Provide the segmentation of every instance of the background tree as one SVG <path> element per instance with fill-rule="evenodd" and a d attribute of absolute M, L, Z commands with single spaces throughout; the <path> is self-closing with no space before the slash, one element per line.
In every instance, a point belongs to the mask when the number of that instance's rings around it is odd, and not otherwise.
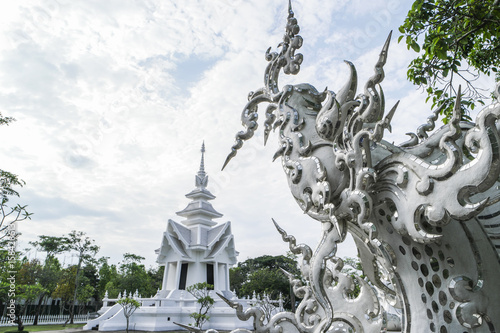
<path fill-rule="evenodd" d="M 215 301 L 210 295 L 210 290 L 213 290 L 214 286 L 205 282 L 201 282 L 189 286 L 186 290 L 193 295 L 196 299 L 199 306 L 198 312 L 191 313 L 189 316 L 195 320 L 194 326 L 200 329 L 202 329 L 203 324 L 211 318 L 207 314 L 208 312 L 215 302 Z"/>
<path fill-rule="evenodd" d="M 78 294 L 78 289 L 80 286 L 79 282 L 81 269 L 83 263 L 89 263 L 93 261 L 95 256 L 99 250 L 99 246 L 95 245 L 95 241 L 89 238 L 84 232 L 80 231 L 73 230 L 64 238 L 64 242 L 65 248 L 71 251 L 76 251 L 78 258 L 78 263 L 76 267 L 76 271 L 75 275 L 74 286 L 73 298 L 69 309 L 70 315 L 69 321 L 72 325 L 74 322 L 75 305 L 77 300 Z"/>
<path fill-rule="evenodd" d="M 8 300 L 9 302 L 9 297 L 8 295 L 10 287 L 10 283 L 8 279 L 11 275 L 8 271 L 18 271 L 20 266 L 16 261 L 13 267 L 9 267 L 9 258 L 8 251 L 1 247 L 0 250 L 0 304 L 2 307 L 7 305 Z"/>
<path fill-rule="evenodd" d="M 80 304 L 84 304 L 92 299 L 95 299 L 94 305 L 101 302 L 101 297 L 98 289 L 99 285 L 99 281 L 98 268 L 93 262 L 87 264 L 83 267 L 81 279 L 80 284 L 80 288 L 82 288 L 82 292 L 80 294 L 78 299 Z M 92 312 L 98 312 L 98 307 L 91 308 Z M 86 311 L 90 310 L 85 306 Z"/>
<path fill-rule="evenodd" d="M 295 299 L 291 286 L 287 277 L 281 270 L 281 268 L 299 278 L 300 272 L 295 256 L 291 254 L 287 256 L 272 256 L 266 255 L 255 258 L 250 258 L 242 262 L 238 263 L 238 266 L 230 269 L 230 288 L 235 291 L 238 297 L 252 297 L 254 292 L 261 295 L 267 294 L 272 300 L 277 300 L 281 293 L 283 296 L 286 308 L 293 310 Z"/>
<path fill-rule="evenodd" d="M 16 319 L 18 326 L 18 331 L 23 331 L 24 327 L 22 317 L 27 314 L 26 309 L 37 299 L 47 292 L 40 282 L 40 274 L 42 267 L 38 259 L 34 259 L 30 261 L 25 258 L 19 261 L 19 266 L 17 266 L 15 278 Z"/>
<path fill-rule="evenodd" d="M 120 292 L 128 291 L 133 293 L 136 291 L 142 296 L 147 297 L 155 295 L 162 282 L 164 267 L 159 267 L 146 269 L 141 262 L 146 258 L 130 253 L 124 253 L 124 259 L 119 263 L 119 267 L 108 264 L 106 259 L 101 259 L 101 265 L 99 271 L 100 280 L 99 285 L 99 291 L 101 298 L 107 290 L 110 298 L 117 297 Z"/>
<path fill-rule="evenodd" d="M 145 295 L 149 296 L 156 293 L 156 289 L 152 290 L 151 286 L 149 284 L 149 277 L 146 271 L 145 266 L 141 263 L 145 258 L 141 256 L 129 253 L 125 253 L 123 256 L 124 258 L 119 267 L 121 275 L 119 286 L 121 291 L 126 290 L 133 293 L 137 290 L 141 295 Z"/>
<path fill-rule="evenodd" d="M 229 273 L 230 285 L 230 289 L 235 292 L 237 296 L 242 297 L 243 295 L 241 288 L 243 285 L 247 280 L 247 276 L 249 272 L 247 269 L 240 266 L 240 263 L 238 263 L 238 266 L 230 268 Z"/>
<path fill-rule="evenodd" d="M 51 306 L 43 307 L 49 297 L 60 300 L 58 312 L 78 314 L 84 311 L 96 311 L 99 303 L 108 289 L 110 298 L 115 298 L 126 289 L 132 293 L 136 290 L 145 297 L 155 295 L 157 290 L 161 285 L 163 274 L 163 267 L 147 268 L 141 263 L 145 258 L 134 254 L 124 253 L 124 259 L 117 265 L 109 264 L 107 258 L 94 259 L 95 252 L 98 248 L 91 239 L 80 232 L 72 231 L 69 236 L 64 235 L 60 237 L 41 235 L 37 241 L 29 243 L 40 251 L 47 253 L 44 263 L 37 259 L 29 260 L 21 252 L 17 251 L 15 256 L 14 267 L 10 267 L 9 252 L 5 247 L 0 248 L 0 310 L 9 299 L 9 271 L 16 271 L 18 276 L 16 284 L 20 286 L 37 286 L 37 288 L 24 288 L 20 294 L 23 298 L 19 298 L 26 306 L 22 311 L 29 311 L 29 314 L 35 314 L 35 319 L 47 309 L 51 312 Z M 65 267 L 60 263 L 57 255 L 66 252 L 75 253 L 78 244 L 77 237 L 83 238 L 79 247 L 83 254 L 77 251 L 78 264 L 71 264 Z M 89 308 L 88 301 L 94 299 L 93 308 Z M 34 298 L 30 297 L 36 291 L 40 293 Z M 82 250 L 89 248 L 87 252 Z"/>
<path fill-rule="evenodd" d="M 6 306 L 10 305 L 10 300 L 16 298 L 12 296 L 12 292 L 16 293 L 17 292 L 15 288 L 18 285 L 15 283 L 11 284 L 12 282 L 12 272 L 19 272 L 22 266 L 22 262 L 20 259 L 22 253 L 15 248 L 9 249 L 5 246 L 0 246 L 0 303 L 5 312 L 5 314 L 9 316 L 9 319 L 12 319 L 10 310 L 5 310 Z M 14 317 L 16 312 L 14 308 Z"/>
<path fill-rule="evenodd" d="M 289 293 L 290 285 L 288 278 L 284 274 L 284 273 L 277 269 L 273 270 L 266 268 L 261 268 L 251 272 L 248 276 L 248 280 L 242 285 L 241 290 L 242 294 L 246 296 L 251 296 L 255 292 L 263 297 L 264 294 L 269 295 L 270 299 L 275 300 L 279 299 L 280 293 L 286 295 Z"/>
<path fill-rule="evenodd" d="M 107 290 L 109 297 L 113 298 L 117 296 L 120 291 L 118 287 L 114 285 L 118 278 L 119 274 L 116 265 L 108 263 L 109 257 L 101 257 L 98 261 L 99 270 L 98 272 L 99 278 L 98 287 L 98 291 L 100 298 L 104 297 Z"/>
<path fill-rule="evenodd" d="M 18 178 L 18 176 L 12 173 L 0 169 L 0 242 L 7 236 L 6 232 L 11 224 L 31 218 L 32 213 L 28 213 L 26 209 L 27 206 L 22 206 L 18 204 L 10 207 L 8 205 L 9 197 L 14 196 L 19 197 L 19 193 L 14 188 L 18 186 L 21 187 L 25 185 L 24 181 Z M 0 112 L 0 125 L 8 125 L 16 119 L 9 117 L 3 117 Z"/>
<path fill-rule="evenodd" d="M 32 285 L 28 284 L 20 284 L 16 285 L 16 321 L 18 325 L 18 331 L 24 331 L 24 327 L 23 323 L 22 318 L 28 305 L 30 304 L 46 291 L 38 282 Z"/>
<path fill-rule="evenodd" d="M 35 313 L 35 317 L 33 325 L 38 325 L 38 318 L 41 313 L 41 309 L 42 305 L 51 295 L 55 290 L 57 286 L 57 282 L 62 268 L 59 260 L 55 257 L 46 257 L 45 261 L 43 266 L 39 272 L 39 281 L 45 290 L 45 291 L 39 298 Z"/>
<path fill-rule="evenodd" d="M 164 273 L 165 266 L 157 266 L 155 267 L 150 267 L 147 271 L 147 273 L 149 277 L 151 289 L 149 289 L 153 292 L 151 294 L 143 293 L 142 294 L 142 295 L 147 296 L 153 296 L 155 295 L 157 291 L 162 285 Z"/>
<path fill-rule="evenodd" d="M 74 293 L 74 282 L 76 274 L 76 266 L 71 266 L 65 268 L 61 270 L 56 287 L 51 296 L 54 299 L 60 299 L 60 312 L 66 311 L 70 311 L 71 300 L 72 300 Z"/>
<path fill-rule="evenodd" d="M 62 237 L 52 236 L 40 235 L 38 241 L 28 242 L 33 246 L 39 251 L 46 253 L 46 258 L 53 258 L 54 256 L 67 250 L 67 248 L 65 245 L 65 239 Z"/>
<path fill-rule="evenodd" d="M 51 293 L 52 298 L 59 298 L 61 301 L 60 306 L 62 311 L 68 311 L 71 316 L 72 307 L 73 309 L 74 315 L 84 309 L 88 311 L 85 307 L 85 303 L 89 301 L 96 294 L 97 276 L 92 276 L 96 270 L 92 265 L 87 265 L 81 269 L 81 275 L 78 279 L 78 284 L 75 289 L 74 283 L 78 269 L 76 264 L 72 266 L 62 269 L 60 273 L 56 288 L 52 294 Z M 76 301 L 78 302 L 80 311 L 76 311 Z M 75 292 L 76 288 L 76 300 L 74 298 Z"/>
<path fill-rule="evenodd" d="M 35 313 L 35 317 L 33 325 L 37 325 L 42 305 L 52 294 L 55 291 L 61 270 L 61 265 L 58 259 L 55 255 L 64 251 L 64 246 L 62 237 L 47 236 L 41 235 L 39 237 L 39 241 L 30 242 L 37 250 L 46 253 L 45 263 L 40 271 L 40 283 L 44 288 L 46 292 L 41 295 L 38 300 L 38 304 Z"/>
<path fill-rule="evenodd" d="M 442 108 L 441 113 L 445 115 L 445 123 L 451 116 L 456 97 L 458 84 L 462 84 L 462 109 L 465 119 L 471 119 L 467 114 L 467 108 L 474 109 L 476 103 L 484 105 L 483 99 L 487 96 L 473 86 L 473 82 L 481 74 L 489 75 L 494 73 L 499 80 L 500 47 L 500 0 L 416 0 L 408 13 L 403 25 L 399 29 L 402 34 L 399 38 L 400 42 L 404 37 L 408 49 L 412 49 L 420 54 L 410 64 L 407 74 L 409 81 L 416 85 L 425 89 L 427 93 L 427 100 L 432 99 L 432 107 Z"/>
<path fill-rule="evenodd" d="M 126 319 L 126 332 L 128 333 L 129 331 L 129 319 L 136 309 L 140 307 L 140 303 L 136 300 L 131 298 L 126 297 L 128 298 L 122 298 L 117 301 L 117 303 L 121 305 L 123 310 L 124 315 Z"/>
<path fill-rule="evenodd" d="M 17 222 L 23 221 L 31 218 L 32 213 L 28 213 L 26 209 L 27 206 L 21 206 L 19 203 L 15 206 L 8 206 L 8 201 L 9 201 L 7 197 L 2 197 L 0 200 L 0 241 L 6 238 L 7 234 L 7 229 L 13 224 Z M 0 169 L 0 188 L 3 183 L 4 185 L 5 177 L 5 172 Z M 17 176 L 11 174 L 12 176 L 17 177 Z"/>

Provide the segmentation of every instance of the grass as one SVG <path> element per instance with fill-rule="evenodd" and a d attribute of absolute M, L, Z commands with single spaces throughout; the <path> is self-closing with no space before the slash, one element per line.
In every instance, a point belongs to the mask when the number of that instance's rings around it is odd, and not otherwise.
<path fill-rule="evenodd" d="M 66 328 L 77 328 L 82 327 L 86 324 L 68 324 L 64 327 L 63 328 L 63 324 L 58 324 L 54 325 L 35 325 L 37 326 L 29 325 L 25 325 L 24 330 L 26 331 L 33 332 L 48 331 L 63 330 Z M 7 331 L 13 331 L 17 330 L 17 326 L 8 326 L 4 327 L 0 327 L 0 333 L 3 333 Z"/>

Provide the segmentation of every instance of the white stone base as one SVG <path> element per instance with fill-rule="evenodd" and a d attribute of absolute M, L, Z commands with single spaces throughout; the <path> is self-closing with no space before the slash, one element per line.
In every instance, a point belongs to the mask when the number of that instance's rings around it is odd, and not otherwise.
<path fill-rule="evenodd" d="M 181 328 L 173 322 L 176 322 L 186 325 L 193 324 L 194 320 L 189 315 L 194 312 L 197 312 L 198 308 L 196 301 L 190 294 L 186 293 L 179 294 L 179 291 L 174 291 L 166 298 L 138 299 L 143 305 L 136 310 L 130 318 L 129 325 L 129 330 L 156 331 L 160 331 L 179 330 Z M 211 319 L 203 325 L 203 329 L 232 330 L 239 328 L 253 329 L 253 318 L 245 322 L 238 319 L 234 310 L 217 296 L 211 295 L 216 301 L 214 305 L 210 310 L 208 314 Z M 112 306 L 104 308 L 100 310 L 101 316 L 88 322 L 83 329 L 88 330 L 97 327 L 99 331 L 114 331 L 126 329 L 126 320 L 121 305 L 116 304 Z M 240 302 L 246 303 L 245 299 Z"/>

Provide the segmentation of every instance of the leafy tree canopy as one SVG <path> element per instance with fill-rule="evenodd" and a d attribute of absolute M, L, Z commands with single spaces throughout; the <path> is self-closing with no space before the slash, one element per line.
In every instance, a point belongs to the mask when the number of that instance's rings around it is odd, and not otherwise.
<path fill-rule="evenodd" d="M 238 267 L 244 270 L 249 272 L 257 270 L 263 268 L 272 269 L 272 270 L 281 268 L 293 274 L 299 274 L 299 272 L 295 258 L 288 256 L 281 255 L 277 256 L 264 255 L 256 258 L 250 258 L 244 261 L 245 262 L 238 263 Z"/>
<path fill-rule="evenodd" d="M 251 296 L 254 292 L 260 295 L 267 294 L 272 299 L 277 300 L 281 294 L 288 295 L 290 287 L 290 284 L 287 277 L 281 271 L 264 268 L 261 268 L 249 274 L 248 279 L 241 287 L 240 291 L 243 295 Z"/>
<path fill-rule="evenodd" d="M 107 290 L 109 298 L 117 297 L 119 293 L 123 293 L 125 291 L 134 293 L 136 289 L 141 296 L 146 297 L 155 295 L 162 282 L 164 267 L 148 268 L 147 270 L 141 262 L 145 258 L 135 254 L 125 253 L 123 261 L 118 266 L 107 263 L 107 258 L 103 258 L 99 259 L 100 266 L 99 271 L 99 280 L 98 284 L 99 294 L 102 298 Z"/>
<path fill-rule="evenodd" d="M 476 103 L 484 105 L 483 99 L 487 96 L 473 86 L 473 82 L 481 74 L 489 75 L 494 74 L 499 80 L 500 53 L 500 0 L 416 0 L 399 30 L 402 34 L 399 38 L 399 42 L 404 38 L 408 49 L 412 49 L 420 54 L 410 64 L 407 74 L 409 81 L 426 90 L 428 98 L 432 100 L 432 107 L 441 108 L 441 113 L 445 115 L 445 123 L 450 119 L 456 97 L 459 84 L 463 85 L 462 90 L 462 109 L 464 119 L 471 119 L 467 114 L 467 108 L 474 109 Z"/>
<path fill-rule="evenodd" d="M 63 248 L 67 250 L 72 250 L 78 253 L 79 257 L 79 266 L 81 262 L 89 262 L 94 261 L 94 257 L 100 249 L 99 245 L 95 245 L 95 241 L 86 235 L 85 232 L 73 230 L 68 235 L 62 237 L 63 244 Z"/>
<path fill-rule="evenodd" d="M 66 242 L 64 237 L 38 235 L 39 241 L 30 242 L 30 244 L 37 248 L 40 251 L 47 253 L 47 259 L 55 256 L 53 255 L 63 252 L 67 250 Z"/>
<path fill-rule="evenodd" d="M 129 264 L 133 262 L 140 264 L 144 259 L 145 261 L 145 257 L 140 256 L 135 254 L 130 253 L 126 253 L 122 255 L 124 256 L 123 264 L 125 265 Z"/>
<path fill-rule="evenodd" d="M 281 292 L 285 300 L 285 306 L 289 306 L 293 303 L 294 295 L 292 295 L 290 284 L 288 278 L 281 270 L 282 269 L 300 278 L 300 271 L 296 260 L 293 255 L 283 256 L 285 255 L 275 256 L 265 255 L 255 258 L 250 258 L 242 262 L 238 263 L 238 266 L 230 269 L 230 288 L 235 291 L 238 297 L 252 297 L 254 292 L 261 295 L 266 294 L 271 298 L 277 300 Z"/>
<path fill-rule="evenodd" d="M 8 201 L 9 196 L 15 196 L 19 197 L 19 193 L 14 189 L 15 186 L 19 186 L 21 187 L 25 185 L 24 181 L 18 178 L 18 176 L 9 172 L 0 169 L 0 192 L 2 200 Z"/>

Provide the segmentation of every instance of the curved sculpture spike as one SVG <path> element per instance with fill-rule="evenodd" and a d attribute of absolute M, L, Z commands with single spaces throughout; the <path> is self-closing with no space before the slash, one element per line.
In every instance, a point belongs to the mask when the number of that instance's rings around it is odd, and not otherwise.
<path fill-rule="evenodd" d="M 185 325 L 180 323 L 174 322 L 174 324 L 175 324 L 189 331 L 189 332 L 202 333 L 213 333 L 208 330 L 206 332 L 201 329 L 201 328 L 188 325 Z M 211 331 L 215 331 L 214 333 L 218 331 L 213 330 Z"/>
<path fill-rule="evenodd" d="M 356 92 L 357 84 L 357 74 L 354 65 L 348 61 L 344 62 L 349 66 L 350 72 L 349 78 L 347 82 L 337 95 L 330 91 L 326 91 L 326 101 L 317 115 L 316 126 L 316 130 L 321 138 L 329 141 L 336 142 L 342 131 L 348 118 L 351 114 L 354 107 L 358 106 L 360 102 L 353 99 Z"/>
<path fill-rule="evenodd" d="M 302 37 L 297 35 L 300 30 L 292 9 L 291 2 L 289 0 L 288 14 L 286 32 L 283 38 L 283 42 L 279 46 L 281 49 L 279 54 L 275 52 L 270 52 L 270 47 L 266 52 L 266 58 L 269 62 L 265 72 L 264 81 L 265 86 L 254 93 L 249 93 L 249 100 L 242 113 L 242 123 L 246 130 L 236 133 L 235 144 L 231 147 L 231 151 L 228 155 L 223 165 L 222 170 L 226 167 L 230 160 L 236 155 L 238 150 L 242 147 L 243 142 L 251 138 L 258 126 L 257 121 L 257 108 L 259 103 L 266 102 L 271 103 L 266 112 L 266 118 L 264 136 L 264 143 L 266 143 L 269 132 L 275 122 L 276 117 L 274 114 L 277 107 L 275 103 L 281 99 L 282 93 L 279 89 L 278 84 L 278 79 L 281 68 L 287 74 L 298 74 L 303 58 L 302 54 L 295 54 L 295 51 L 302 46 Z"/>
<path fill-rule="evenodd" d="M 384 112 L 383 107 L 384 95 L 379 85 L 380 92 L 377 91 L 376 86 L 382 82 L 385 76 L 383 68 L 387 60 L 389 46 L 392 35 L 392 30 L 388 36 L 382 49 L 379 55 L 379 58 L 374 68 L 375 74 L 369 78 L 365 85 L 364 91 L 365 101 L 357 112 L 359 113 L 362 121 L 368 123 L 380 120 Z"/>

